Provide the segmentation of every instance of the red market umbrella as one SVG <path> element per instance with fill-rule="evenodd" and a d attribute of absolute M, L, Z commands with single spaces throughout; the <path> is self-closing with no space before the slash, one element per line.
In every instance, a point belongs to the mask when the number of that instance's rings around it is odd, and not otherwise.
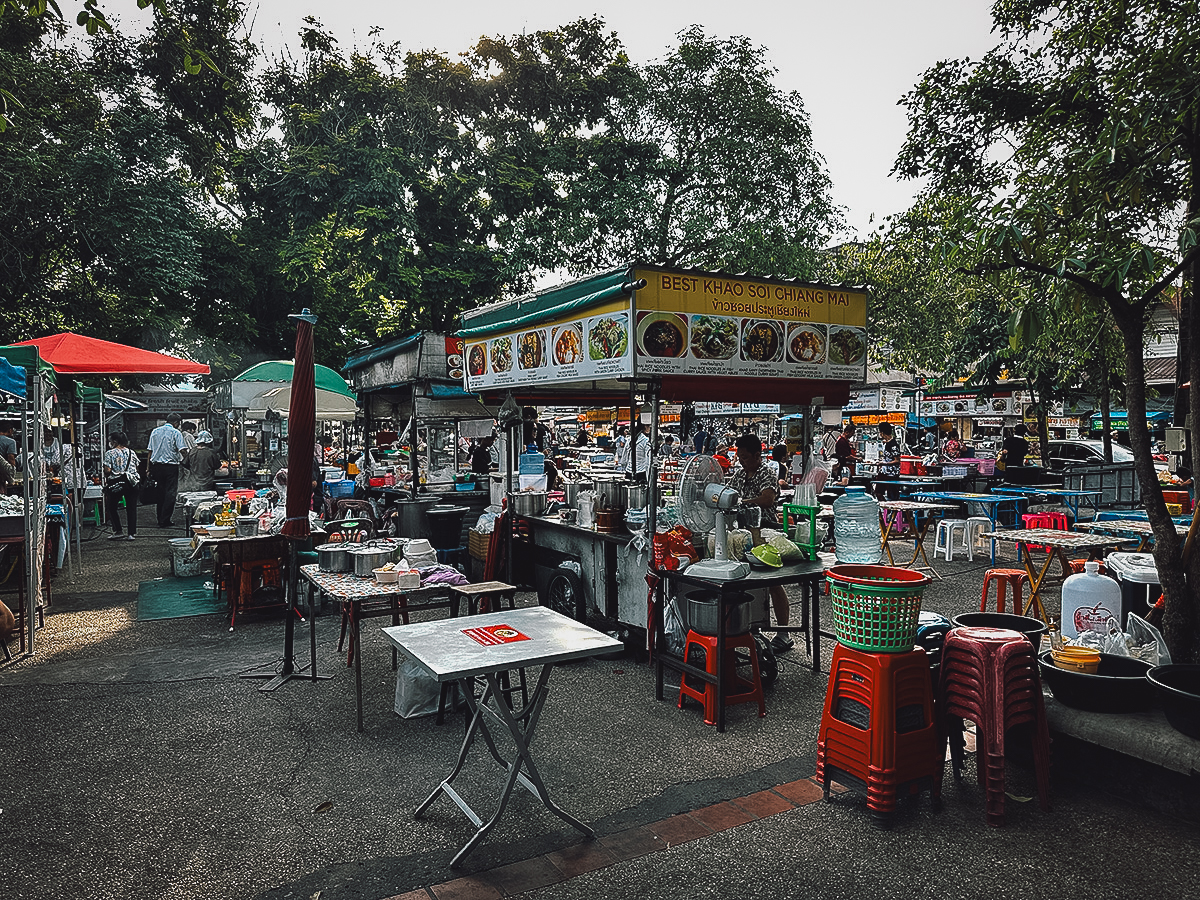
<path fill-rule="evenodd" d="M 57 373 L 111 375 L 134 374 L 209 374 L 210 366 L 172 356 L 95 338 L 65 332 L 25 341 L 18 344 L 36 346 L 42 359 L 49 363 Z"/>

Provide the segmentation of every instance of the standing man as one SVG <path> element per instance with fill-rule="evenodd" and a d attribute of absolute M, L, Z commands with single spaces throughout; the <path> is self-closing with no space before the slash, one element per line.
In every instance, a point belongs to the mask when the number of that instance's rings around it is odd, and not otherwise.
<path fill-rule="evenodd" d="M 174 412 L 167 416 L 167 422 L 152 431 L 149 438 L 150 476 L 158 486 L 157 523 L 160 528 L 173 528 L 172 516 L 175 508 L 180 468 L 187 451 L 186 441 L 179 427 L 182 418 Z"/>
<path fill-rule="evenodd" d="M 835 445 L 834 456 L 837 461 L 832 474 L 836 478 L 846 475 L 853 476 L 856 472 L 857 455 L 854 442 L 856 427 L 851 421 L 843 430 Z"/>
<path fill-rule="evenodd" d="M 1005 469 L 1009 467 L 1021 467 L 1025 465 L 1025 460 L 1030 450 L 1030 444 L 1026 438 L 1027 430 L 1023 423 L 1018 423 L 1014 428 L 1012 434 L 1003 440 L 1000 456 Z"/>
<path fill-rule="evenodd" d="M 0 421 L 0 455 L 15 469 L 17 465 L 17 456 L 18 450 L 16 441 L 13 435 L 16 423 L 11 420 Z"/>
<path fill-rule="evenodd" d="M 640 483 L 646 483 L 650 462 L 650 442 L 646 432 L 646 426 L 640 422 L 633 424 L 633 434 L 626 452 L 626 458 L 622 471 L 633 476 L 634 480 Z"/>

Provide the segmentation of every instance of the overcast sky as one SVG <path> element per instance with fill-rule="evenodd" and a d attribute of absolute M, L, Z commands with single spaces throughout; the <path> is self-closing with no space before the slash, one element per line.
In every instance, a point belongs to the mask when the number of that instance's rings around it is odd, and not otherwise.
<path fill-rule="evenodd" d="M 595 13 L 617 32 L 634 62 L 643 63 L 662 57 L 679 31 L 698 23 L 711 36 L 743 35 L 766 50 L 766 60 L 778 71 L 777 85 L 802 95 L 811 120 L 816 148 L 825 157 L 832 180 L 835 202 L 846 208 L 849 224 L 862 235 L 884 216 L 906 209 L 918 186 L 888 177 L 906 131 L 905 115 L 897 102 L 938 59 L 979 57 L 995 43 L 988 12 L 990 0 L 787 0 L 729 2 L 657 0 L 566 0 L 511 3 L 470 1 L 413 3 L 402 0 L 351 0 L 335 3 L 301 0 L 261 0 L 254 35 L 271 49 L 295 46 L 304 16 L 316 16 L 344 47 L 367 44 L 369 28 L 380 26 L 387 40 L 399 41 L 405 50 L 436 49 L 455 54 L 469 48 L 480 35 L 506 35 L 548 29 Z"/>

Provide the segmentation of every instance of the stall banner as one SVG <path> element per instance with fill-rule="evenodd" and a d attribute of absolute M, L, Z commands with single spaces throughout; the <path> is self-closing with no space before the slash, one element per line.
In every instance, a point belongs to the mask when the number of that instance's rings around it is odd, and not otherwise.
<path fill-rule="evenodd" d="M 819 285 L 781 283 L 745 278 L 685 274 L 638 268 L 633 275 L 647 284 L 636 292 L 633 338 L 638 374 L 709 376 L 760 376 L 861 381 L 866 378 L 867 341 L 865 292 Z"/>
<path fill-rule="evenodd" d="M 1001 396 L 980 399 L 973 394 L 962 394 L 958 395 L 940 395 L 936 397 L 922 400 L 920 404 L 920 416 L 925 417 L 939 416 L 948 417 L 981 417 L 1014 416 L 1020 415 L 1020 404 L 1016 402 L 1012 396 Z"/>
<path fill-rule="evenodd" d="M 444 341 L 444 346 L 447 362 L 447 377 L 456 380 L 461 380 L 463 376 L 464 350 L 464 340 L 456 336 L 445 336 Z"/>
<path fill-rule="evenodd" d="M 562 319 L 548 319 L 526 327 L 466 341 L 464 352 L 466 367 L 466 389 L 470 391 L 530 384 L 548 384 L 632 377 L 631 300 L 623 298 L 590 308 L 586 314 Z"/>

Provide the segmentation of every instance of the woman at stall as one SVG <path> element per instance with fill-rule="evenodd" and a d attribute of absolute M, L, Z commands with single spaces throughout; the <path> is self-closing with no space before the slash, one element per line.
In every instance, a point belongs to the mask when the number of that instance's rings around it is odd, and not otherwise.
<path fill-rule="evenodd" d="M 186 458 L 183 465 L 188 470 L 193 490 L 199 492 L 216 491 L 216 473 L 221 465 L 220 458 L 212 447 L 213 439 L 211 433 L 206 430 L 197 434 L 195 448 Z"/>
<path fill-rule="evenodd" d="M 123 431 L 115 431 L 109 437 L 110 448 L 104 458 L 105 487 L 104 494 L 107 520 L 114 530 L 109 540 L 134 540 L 137 530 L 138 484 L 138 456 L 127 447 L 127 437 Z M 124 498 L 129 533 L 123 534 L 119 503 Z"/>
<path fill-rule="evenodd" d="M 776 510 L 779 486 L 778 479 L 778 468 L 773 464 L 764 464 L 760 439 L 752 434 L 744 434 L 736 440 L 738 465 L 729 477 L 729 485 L 740 494 L 742 506 L 755 506 L 761 509 L 761 519 L 763 527 L 777 527 L 779 522 Z M 773 586 L 769 591 L 777 625 L 786 627 L 790 620 L 790 605 L 783 586 Z M 780 631 L 768 644 L 776 656 L 786 652 L 794 646 L 794 642 L 787 633 Z"/>
<path fill-rule="evenodd" d="M 963 447 L 958 430 L 953 428 L 949 430 L 946 441 L 942 449 L 942 457 L 949 460 L 956 460 L 963 454 Z"/>

